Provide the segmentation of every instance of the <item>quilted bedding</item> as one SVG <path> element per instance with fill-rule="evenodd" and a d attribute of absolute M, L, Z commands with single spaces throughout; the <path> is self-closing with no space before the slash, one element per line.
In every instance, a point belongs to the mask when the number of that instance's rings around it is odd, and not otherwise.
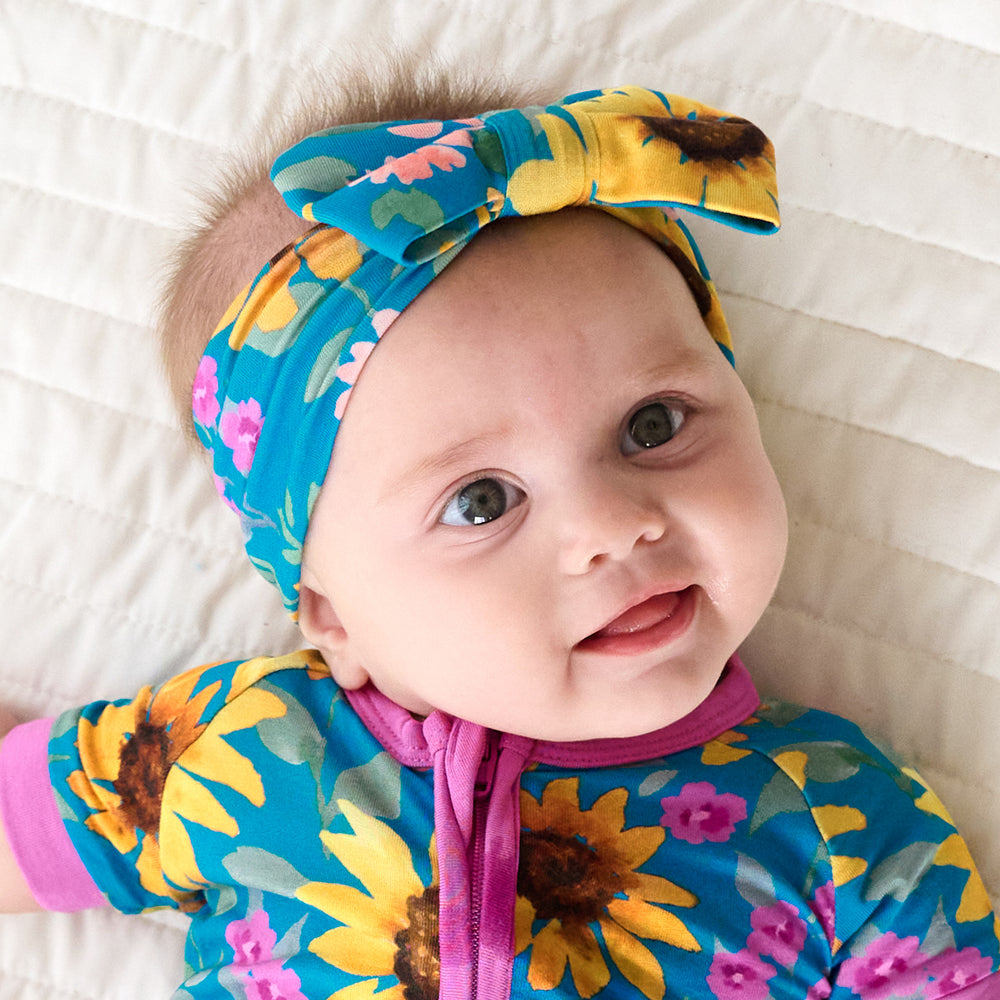
<path fill-rule="evenodd" d="M 210 479 L 179 439 L 158 371 L 151 326 L 158 270 L 206 168 L 279 105 L 306 67 L 329 68 L 345 53 L 388 42 L 564 90 L 631 82 L 687 94 L 755 120 L 777 145 L 784 227 L 766 240 L 696 226 L 735 333 L 739 368 L 757 403 L 765 439 L 786 493 L 792 525 L 789 560 L 773 604 L 742 651 L 762 690 L 848 715 L 913 759 L 949 805 L 996 900 L 1000 890 L 1000 565 L 1000 8 L 991 0 L 431 0 L 269 0 L 0 0 L 0 675 L 0 701 L 28 718 L 97 697 L 116 697 L 192 664 L 298 645 L 276 597 L 242 560 L 237 527 L 215 498 Z M 167 998 L 180 977 L 183 925 L 170 914 L 137 918 L 91 913 L 0 918 L 0 1000 Z"/>

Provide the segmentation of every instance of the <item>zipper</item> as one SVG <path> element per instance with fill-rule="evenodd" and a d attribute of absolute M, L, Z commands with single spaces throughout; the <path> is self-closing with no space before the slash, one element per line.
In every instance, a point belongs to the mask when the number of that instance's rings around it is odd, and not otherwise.
<path fill-rule="evenodd" d="M 470 899 L 471 909 L 470 915 L 472 952 L 471 989 L 472 998 L 478 997 L 480 942 L 480 926 L 485 865 L 485 836 L 491 796 L 498 762 L 497 734 L 489 731 L 474 788 Z"/>

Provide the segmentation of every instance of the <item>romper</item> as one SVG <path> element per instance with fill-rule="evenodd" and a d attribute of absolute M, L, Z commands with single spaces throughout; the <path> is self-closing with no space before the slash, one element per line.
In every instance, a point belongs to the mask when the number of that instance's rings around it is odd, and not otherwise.
<path fill-rule="evenodd" d="M 418 720 L 372 688 L 342 692 L 316 651 L 200 667 L 123 702 L 99 703 L 15 730 L 0 762 L 0 787 L 12 845 L 40 903 L 69 910 L 105 901 L 126 913 L 172 905 L 190 916 L 183 981 L 174 1000 L 453 1000 L 580 997 L 688 1000 L 986 1000 L 1000 996 L 997 923 L 971 857 L 938 798 L 911 769 L 896 764 L 850 723 L 828 713 L 759 698 L 743 665 L 733 656 L 712 694 L 688 716 L 658 731 L 632 738 L 554 744 L 501 733 L 437 712 Z"/>

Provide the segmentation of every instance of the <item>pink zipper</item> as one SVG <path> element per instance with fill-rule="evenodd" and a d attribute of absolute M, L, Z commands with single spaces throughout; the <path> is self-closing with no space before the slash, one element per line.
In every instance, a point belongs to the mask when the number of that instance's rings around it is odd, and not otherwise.
<path fill-rule="evenodd" d="M 485 870 L 485 849 L 490 800 L 498 762 L 496 734 L 491 732 L 488 736 L 474 789 L 473 828 L 472 834 L 470 874 L 471 878 L 470 894 L 471 909 L 470 920 L 472 943 L 471 996 L 477 999 L 479 994 L 479 970 L 481 946 L 481 924 Z"/>

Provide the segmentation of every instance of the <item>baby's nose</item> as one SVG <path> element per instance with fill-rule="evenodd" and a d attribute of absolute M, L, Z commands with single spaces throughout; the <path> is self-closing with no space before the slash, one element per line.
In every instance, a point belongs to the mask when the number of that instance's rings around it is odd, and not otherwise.
<path fill-rule="evenodd" d="M 561 554 L 561 571 L 569 575 L 582 575 L 601 562 L 626 560 L 638 545 L 655 542 L 666 534 L 669 517 L 662 499 L 645 485 L 626 474 L 619 474 L 609 471 L 587 476 L 587 482 L 576 483 L 565 521 Z"/>

